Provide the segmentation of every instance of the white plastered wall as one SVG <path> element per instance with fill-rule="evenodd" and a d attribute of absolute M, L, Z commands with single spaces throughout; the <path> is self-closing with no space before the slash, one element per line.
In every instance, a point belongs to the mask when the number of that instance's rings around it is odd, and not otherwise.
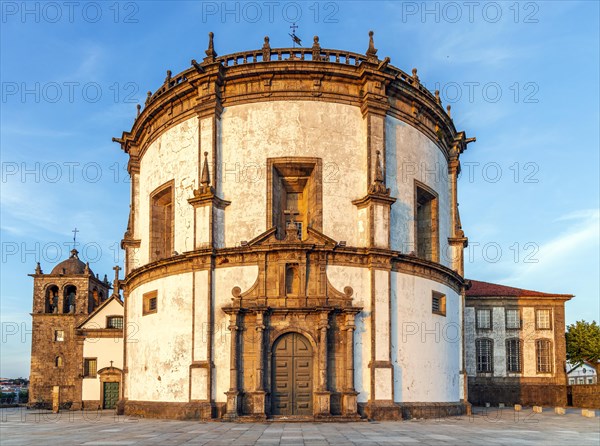
<path fill-rule="evenodd" d="M 368 366 L 371 358 L 371 290 L 369 269 L 356 267 L 330 265 L 327 268 L 327 276 L 329 281 L 336 289 L 342 291 L 347 285 L 353 288 L 353 306 L 362 307 L 362 311 L 356 315 L 355 320 L 356 328 L 354 334 L 354 373 L 355 389 L 358 393 L 358 402 L 368 402 L 370 395 L 370 370 Z"/>
<path fill-rule="evenodd" d="M 392 117 L 387 116 L 386 121 L 386 177 L 387 185 L 391 190 L 391 196 L 398 200 L 391 207 L 391 249 L 407 253 L 415 251 L 414 238 L 414 205 L 415 179 L 435 190 L 438 195 L 439 225 L 439 243 L 440 263 L 446 266 L 451 266 L 451 255 L 448 246 L 448 238 L 450 234 L 450 198 L 447 163 L 444 155 L 439 148 L 427 137 L 412 126 Z"/>
<path fill-rule="evenodd" d="M 394 367 L 394 402 L 456 402 L 461 399 L 459 372 L 461 365 L 460 351 L 461 333 L 459 314 L 460 309 L 459 304 L 460 295 L 447 286 L 435 281 L 415 276 L 392 272 L 391 283 L 391 315 L 392 363 Z M 432 313 L 432 290 L 446 295 L 446 317 Z"/>
<path fill-rule="evenodd" d="M 222 190 L 224 199 L 231 201 L 225 212 L 226 225 L 225 245 L 229 247 L 239 244 L 241 240 L 250 240 L 268 229 L 265 216 L 267 195 L 267 158 L 282 157 L 312 157 L 323 158 L 323 232 L 336 240 L 346 240 L 349 246 L 356 246 L 360 244 L 357 229 L 357 209 L 350 201 L 363 197 L 367 191 L 366 176 L 367 163 L 363 132 L 363 120 L 359 107 L 319 101 L 273 101 L 226 107 L 221 118 L 221 140 L 222 162 L 219 175 L 221 182 L 218 189 Z"/>
<path fill-rule="evenodd" d="M 97 358 L 97 370 L 111 366 L 112 360 L 112 366 L 122 370 L 123 368 L 123 337 L 108 338 L 91 336 L 84 339 L 83 348 L 83 358 Z M 123 306 L 115 300 L 112 300 L 81 327 L 85 329 L 102 329 L 106 328 L 107 316 L 123 316 L 124 312 Z M 100 375 L 93 378 L 84 378 L 82 385 L 82 401 L 97 401 L 101 400 L 101 396 Z"/>
<path fill-rule="evenodd" d="M 174 214 L 174 250 L 180 253 L 194 249 L 194 225 L 193 206 L 186 201 L 193 196 L 193 190 L 197 188 L 198 168 L 198 118 L 191 118 L 167 130 L 158 138 L 150 144 L 140 163 L 139 188 L 139 198 L 135 200 L 136 204 L 136 234 L 141 237 L 141 246 L 136 252 L 136 266 L 141 266 L 149 262 L 150 211 L 150 194 L 161 185 L 173 180 L 175 189 L 173 210 Z"/>
<path fill-rule="evenodd" d="M 127 360 L 128 372 L 126 376 L 126 391 L 130 400 L 139 401 L 185 402 L 189 400 L 189 370 L 192 354 L 192 273 L 183 273 L 162 278 L 140 285 L 128 295 L 127 348 Z M 157 290 L 157 313 L 143 315 L 143 294 Z"/>

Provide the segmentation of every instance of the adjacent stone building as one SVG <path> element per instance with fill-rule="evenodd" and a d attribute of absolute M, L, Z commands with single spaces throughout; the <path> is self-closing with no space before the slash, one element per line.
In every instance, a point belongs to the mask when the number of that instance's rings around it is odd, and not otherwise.
<path fill-rule="evenodd" d="M 32 324 L 32 339 L 29 404 L 41 407 L 50 407 L 54 401 L 53 390 L 61 407 L 70 409 L 109 407 L 115 404 L 117 400 L 104 402 L 103 382 L 120 382 L 122 358 L 123 318 L 123 306 L 117 294 L 108 299 L 111 286 L 106 277 L 102 280 L 95 276 L 88 264 L 79 259 L 77 250 L 73 249 L 69 258 L 56 265 L 49 274 L 44 274 L 39 263 L 34 274 Z M 110 383 L 112 397 L 115 385 Z"/>
<path fill-rule="evenodd" d="M 465 361 L 467 365 L 469 402 L 476 405 L 493 404 L 553 405 L 564 406 L 567 402 L 565 319 L 564 305 L 573 295 L 543 293 L 473 280 L 466 294 L 465 322 Z"/>
<path fill-rule="evenodd" d="M 586 361 L 582 364 L 577 366 L 567 361 L 567 367 L 568 385 L 575 385 L 598 384 L 597 374 L 597 370 L 591 363 Z"/>

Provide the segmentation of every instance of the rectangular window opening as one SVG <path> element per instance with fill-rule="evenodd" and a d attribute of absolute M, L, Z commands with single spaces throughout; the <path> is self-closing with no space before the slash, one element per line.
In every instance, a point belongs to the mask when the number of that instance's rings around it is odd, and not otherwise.
<path fill-rule="evenodd" d="M 157 312 L 158 301 L 157 300 L 157 291 L 154 291 L 143 294 L 143 315 L 152 314 Z"/>
<path fill-rule="evenodd" d="M 509 329 L 520 329 L 521 325 L 520 317 L 520 313 L 518 309 L 506 309 L 505 315 L 506 317 L 506 328 Z"/>
<path fill-rule="evenodd" d="M 432 261 L 438 261 L 439 257 L 438 253 L 439 249 L 438 222 L 438 201 L 435 192 L 425 186 L 421 186 L 417 185 L 415 193 L 416 197 L 415 202 L 415 241 L 416 247 L 415 252 L 418 257 Z"/>
<path fill-rule="evenodd" d="M 510 339 L 506 341 L 507 370 L 508 372 L 517 373 L 521 373 L 521 343 L 519 339 Z"/>
<path fill-rule="evenodd" d="M 536 312 L 536 328 L 540 330 L 547 329 L 551 329 L 551 309 L 537 309 Z"/>
<path fill-rule="evenodd" d="M 84 361 L 84 377 L 87 378 L 95 378 L 97 375 L 97 359 L 95 358 L 85 358 Z"/>
<path fill-rule="evenodd" d="M 123 317 L 121 316 L 109 316 L 107 319 L 107 328 L 116 329 L 122 329 L 123 327 Z"/>
<path fill-rule="evenodd" d="M 151 195 L 150 199 L 151 203 L 150 240 L 150 257 L 151 261 L 155 261 L 172 256 L 173 250 L 173 188 L 172 181 L 162 187 Z"/>
<path fill-rule="evenodd" d="M 552 348 L 550 340 L 536 340 L 536 351 L 537 373 L 552 373 Z"/>
<path fill-rule="evenodd" d="M 491 315 L 491 309 L 478 309 L 476 315 L 476 324 L 478 329 L 484 329 L 488 330 L 492 328 Z"/>
<path fill-rule="evenodd" d="M 437 314 L 442 316 L 446 316 L 446 295 L 435 291 L 432 291 L 432 313 Z"/>
<path fill-rule="evenodd" d="M 476 342 L 476 360 L 477 372 L 482 373 L 491 373 L 493 370 L 493 354 L 492 356 L 493 348 L 492 339 L 478 339 Z"/>

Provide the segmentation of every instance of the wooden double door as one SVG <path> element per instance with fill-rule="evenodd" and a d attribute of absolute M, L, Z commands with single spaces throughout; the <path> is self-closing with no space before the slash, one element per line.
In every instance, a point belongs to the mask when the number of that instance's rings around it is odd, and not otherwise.
<path fill-rule="evenodd" d="M 277 339 L 273 347 L 272 366 L 272 415 L 294 415 L 298 416 L 313 415 L 313 350 L 307 338 L 298 333 L 288 333 Z"/>

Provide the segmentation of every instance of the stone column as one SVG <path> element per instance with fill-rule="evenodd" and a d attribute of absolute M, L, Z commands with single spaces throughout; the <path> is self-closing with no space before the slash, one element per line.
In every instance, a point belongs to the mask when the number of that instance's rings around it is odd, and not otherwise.
<path fill-rule="evenodd" d="M 330 327 L 328 323 L 329 314 L 329 310 L 324 310 L 320 312 L 318 328 L 319 333 L 318 356 L 318 381 L 317 392 L 315 392 L 315 406 L 314 411 L 316 416 L 330 416 L 330 393 L 327 388 L 327 347 L 328 337 L 327 332 Z"/>
<path fill-rule="evenodd" d="M 264 334 L 266 327 L 264 318 L 266 310 L 260 309 L 256 313 L 256 323 L 255 328 L 256 342 L 256 369 L 255 388 L 252 393 L 253 409 L 253 416 L 260 419 L 266 419 L 265 406 L 265 397 L 266 393 L 264 387 Z"/>
<path fill-rule="evenodd" d="M 354 387 L 354 343 L 355 315 L 359 310 L 346 313 L 345 325 L 343 329 L 345 333 L 345 387 L 342 396 L 342 414 L 346 416 L 357 416 L 357 393 Z"/>
<path fill-rule="evenodd" d="M 239 414 L 240 400 L 240 394 L 238 386 L 238 377 L 239 353 L 238 349 L 239 343 L 239 334 L 240 328 L 238 324 L 239 320 L 239 311 L 236 309 L 231 309 L 228 313 L 230 317 L 230 323 L 228 327 L 231 333 L 230 360 L 230 388 L 228 392 L 226 392 L 227 397 L 226 418 L 231 419 L 237 418 Z"/>

